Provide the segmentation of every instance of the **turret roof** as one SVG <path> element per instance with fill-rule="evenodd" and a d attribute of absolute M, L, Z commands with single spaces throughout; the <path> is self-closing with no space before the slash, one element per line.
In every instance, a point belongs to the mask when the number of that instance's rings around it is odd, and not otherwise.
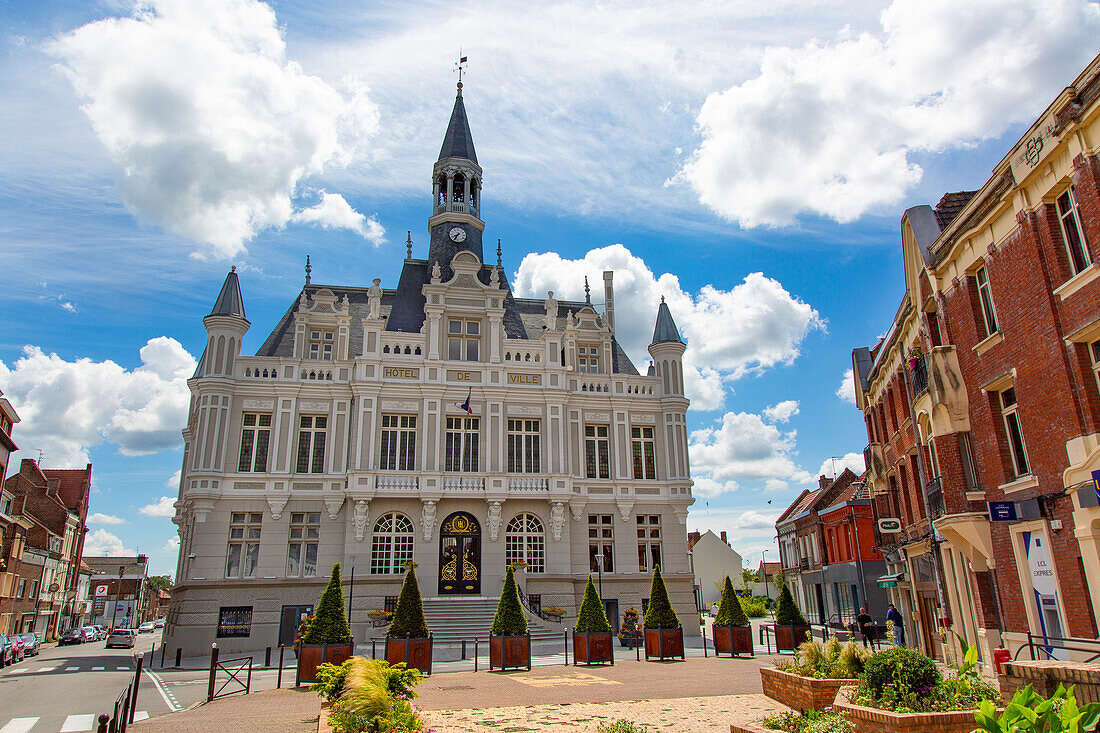
<path fill-rule="evenodd" d="M 652 340 L 651 344 L 668 343 L 683 343 L 683 342 L 670 311 L 667 305 L 662 298 L 659 308 Z"/>
<path fill-rule="evenodd" d="M 448 126 L 438 159 L 457 158 L 467 159 L 476 164 L 477 160 L 473 142 L 463 102 L 460 84 Z"/>
<path fill-rule="evenodd" d="M 246 320 L 242 297 L 237 274 L 234 267 L 227 276 L 212 311 L 209 316 L 236 316 Z"/>

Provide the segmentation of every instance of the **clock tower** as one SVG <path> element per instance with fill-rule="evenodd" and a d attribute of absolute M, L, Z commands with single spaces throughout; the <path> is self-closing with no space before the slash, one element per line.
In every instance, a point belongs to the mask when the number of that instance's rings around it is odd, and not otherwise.
<path fill-rule="evenodd" d="M 451 276 L 450 263 L 456 252 L 467 250 L 476 255 L 479 261 L 483 261 L 482 236 L 484 224 L 480 217 L 482 172 L 477 160 L 462 97 L 462 81 L 457 84 L 456 98 L 439 157 L 433 167 L 433 214 L 428 222 L 430 234 L 429 264 L 440 263 L 445 280 Z"/>

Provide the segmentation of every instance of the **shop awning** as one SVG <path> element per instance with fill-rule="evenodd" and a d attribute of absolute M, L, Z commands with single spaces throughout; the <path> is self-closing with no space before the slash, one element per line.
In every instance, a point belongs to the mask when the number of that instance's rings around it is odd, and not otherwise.
<path fill-rule="evenodd" d="M 888 588 L 897 587 L 899 581 L 904 579 L 904 572 L 901 573 L 882 575 L 877 580 L 877 585 L 881 588 Z"/>

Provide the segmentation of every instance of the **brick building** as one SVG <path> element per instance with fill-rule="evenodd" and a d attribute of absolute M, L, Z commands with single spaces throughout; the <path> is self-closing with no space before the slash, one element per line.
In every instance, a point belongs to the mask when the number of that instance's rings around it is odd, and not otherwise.
<path fill-rule="evenodd" d="M 101 624 L 113 628 L 126 628 L 137 627 L 140 623 L 154 619 L 156 610 L 156 593 L 150 586 L 148 580 L 148 557 L 140 554 L 136 556 L 115 556 L 85 557 L 84 562 L 91 571 L 89 588 L 92 598 L 92 609 L 85 619 L 88 624 Z"/>
<path fill-rule="evenodd" d="M 10 455 L 18 449 L 11 436 L 14 424 L 21 421 L 11 402 L 2 396 L 4 392 L 0 391 L 0 485 L 1 487 L 7 474 Z"/>
<path fill-rule="evenodd" d="M 1096 638 L 1100 599 L 1100 496 L 1092 473 L 1100 470 L 1100 125 L 1100 60 L 1098 56 L 1049 106 L 978 191 L 946 194 L 936 207 L 920 206 L 906 210 L 901 222 L 906 291 L 891 328 L 874 348 L 853 351 L 857 403 L 864 413 L 869 440 L 866 456 L 876 516 L 900 520 L 880 527 L 876 538 L 890 566 L 892 593 L 901 610 L 918 625 L 920 645 L 939 653 L 938 625 L 944 623 L 978 646 L 984 659 L 1000 644 L 1014 651 L 1031 635 Z"/>

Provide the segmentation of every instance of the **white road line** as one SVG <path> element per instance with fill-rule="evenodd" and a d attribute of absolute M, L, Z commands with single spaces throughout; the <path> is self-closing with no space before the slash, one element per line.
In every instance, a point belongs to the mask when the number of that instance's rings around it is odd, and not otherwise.
<path fill-rule="evenodd" d="M 80 714 L 78 715 L 69 715 L 60 729 L 60 733 L 88 733 L 94 726 L 95 714 Z"/>
<path fill-rule="evenodd" d="M 39 717 L 26 717 L 24 718 L 14 718 L 2 728 L 0 728 L 0 733 L 27 733 L 32 729 L 39 719 Z"/>
<path fill-rule="evenodd" d="M 30 671 L 30 669 L 26 667 L 12 670 L 7 674 L 13 675 L 26 673 Z"/>
<path fill-rule="evenodd" d="M 136 722 L 150 718 L 148 711 L 136 711 L 134 717 L 134 722 Z"/>
<path fill-rule="evenodd" d="M 39 673 L 51 672 L 62 668 L 58 666 L 53 667 L 46 667 L 35 670 L 38 674 Z"/>
<path fill-rule="evenodd" d="M 175 701 L 175 697 L 167 689 L 163 681 L 154 673 L 148 670 L 144 670 L 145 674 L 150 678 L 171 712 L 177 712 L 183 708 Z M 0 731 L 0 733 L 5 733 L 4 731 Z"/>
<path fill-rule="evenodd" d="M 76 666 L 65 667 L 64 671 L 69 672 L 74 671 L 78 671 L 80 667 Z"/>
<path fill-rule="evenodd" d="M 126 666 L 117 666 L 115 671 L 130 671 L 132 667 Z"/>
<path fill-rule="evenodd" d="M 104 671 L 106 667 L 100 666 L 94 666 L 90 669 L 93 671 Z"/>

